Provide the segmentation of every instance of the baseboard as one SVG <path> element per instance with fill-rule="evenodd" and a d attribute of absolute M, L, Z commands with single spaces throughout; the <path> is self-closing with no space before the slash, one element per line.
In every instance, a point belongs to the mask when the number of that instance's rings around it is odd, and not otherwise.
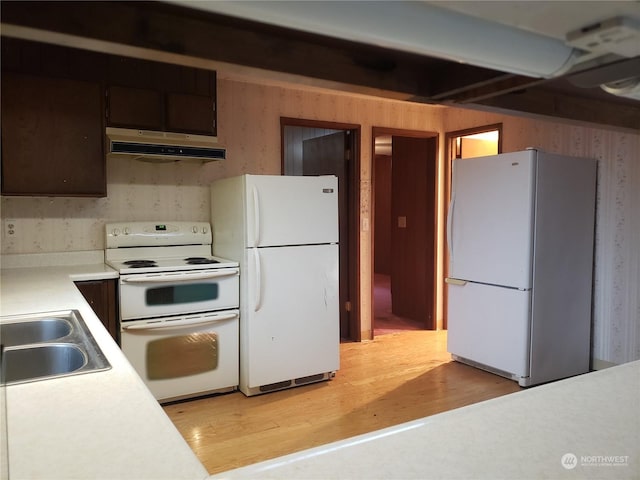
<path fill-rule="evenodd" d="M 593 358 L 591 364 L 591 369 L 594 370 L 603 370 L 618 365 L 617 363 L 611 362 L 604 360 Z"/>

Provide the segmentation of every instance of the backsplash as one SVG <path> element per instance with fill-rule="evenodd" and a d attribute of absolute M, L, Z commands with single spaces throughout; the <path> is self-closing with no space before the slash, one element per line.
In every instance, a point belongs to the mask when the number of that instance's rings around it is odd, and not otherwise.
<path fill-rule="evenodd" d="M 106 222 L 129 220 L 184 220 L 209 221 L 209 200 L 206 180 L 209 165 L 175 164 L 154 165 L 133 160 L 116 158 L 108 160 L 107 173 L 109 181 L 106 198 L 35 197 L 2 197 L 2 217 L 4 226 L 11 220 L 15 224 L 15 234 L 7 235 L 7 228 L 2 229 L 2 253 L 33 253 L 104 249 L 104 226 Z"/>

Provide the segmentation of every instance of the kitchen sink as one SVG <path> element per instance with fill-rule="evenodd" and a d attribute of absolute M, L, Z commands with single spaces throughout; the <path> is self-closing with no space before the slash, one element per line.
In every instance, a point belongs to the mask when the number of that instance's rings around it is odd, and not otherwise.
<path fill-rule="evenodd" d="M 35 346 L 21 347 L 5 350 L 4 355 L 5 365 L 5 378 L 7 383 L 11 383 L 48 377 L 68 374 L 79 370 L 87 364 L 87 358 L 85 354 L 78 346 L 71 344 L 45 344 Z"/>
<path fill-rule="evenodd" d="M 70 322 L 64 318 L 54 317 L 47 317 L 36 320 L 4 324 L 0 325 L 0 340 L 5 348 L 20 345 L 38 343 L 60 339 L 70 334 L 72 330 L 72 326 Z"/>
<path fill-rule="evenodd" d="M 5 317 L 0 318 L 0 337 L 3 347 L 2 383 L 11 384 L 22 383 L 106 370 L 111 367 L 77 309 L 63 311 Z"/>

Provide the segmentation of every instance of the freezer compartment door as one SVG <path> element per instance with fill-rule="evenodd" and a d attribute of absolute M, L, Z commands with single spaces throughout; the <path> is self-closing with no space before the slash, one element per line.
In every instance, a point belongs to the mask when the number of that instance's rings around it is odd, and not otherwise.
<path fill-rule="evenodd" d="M 247 247 L 338 243 L 338 185 L 336 176 L 292 176 L 246 175 L 247 236 Z"/>
<path fill-rule="evenodd" d="M 339 300 L 338 277 L 338 245 L 328 245 L 249 249 L 247 263 L 248 293 L 241 319 L 241 386 L 251 388 L 338 370 L 339 366 Z"/>
<path fill-rule="evenodd" d="M 529 377 L 530 315 L 531 292 L 467 282 L 460 284 L 449 284 L 448 305 L 448 351 L 453 354 L 520 377 Z"/>
<path fill-rule="evenodd" d="M 447 227 L 451 277 L 485 283 L 526 289 L 531 287 L 532 275 L 531 267 L 533 235 L 533 204 L 535 180 L 535 151 L 525 151 L 471 159 L 456 159 L 453 163 L 452 196 Z"/>

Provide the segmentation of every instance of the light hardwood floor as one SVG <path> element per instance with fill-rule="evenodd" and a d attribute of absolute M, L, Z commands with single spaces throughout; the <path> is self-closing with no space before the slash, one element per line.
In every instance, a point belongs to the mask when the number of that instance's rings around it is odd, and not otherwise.
<path fill-rule="evenodd" d="M 166 405 L 164 409 L 205 467 L 212 474 L 331 442 L 518 391 L 520 387 L 513 381 L 452 361 L 446 350 L 446 331 L 409 331 L 376 337 L 375 341 L 341 344 L 341 368 L 334 380 L 248 398 L 237 392 Z"/>

